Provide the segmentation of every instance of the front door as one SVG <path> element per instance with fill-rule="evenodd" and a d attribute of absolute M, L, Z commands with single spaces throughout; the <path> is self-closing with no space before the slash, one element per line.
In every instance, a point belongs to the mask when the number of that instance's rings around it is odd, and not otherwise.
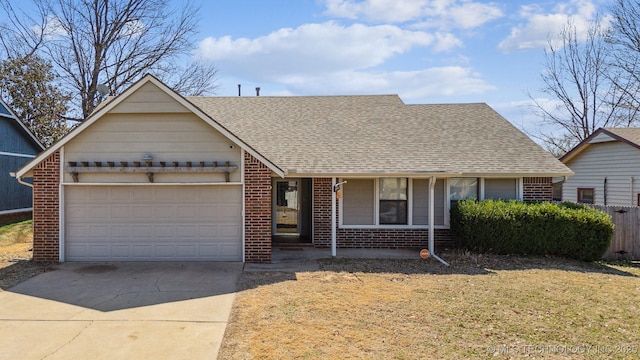
<path fill-rule="evenodd" d="M 274 228 L 274 234 L 279 235 L 300 235 L 300 190 L 300 179 L 287 180 L 275 180 L 274 207 L 275 221 Z"/>

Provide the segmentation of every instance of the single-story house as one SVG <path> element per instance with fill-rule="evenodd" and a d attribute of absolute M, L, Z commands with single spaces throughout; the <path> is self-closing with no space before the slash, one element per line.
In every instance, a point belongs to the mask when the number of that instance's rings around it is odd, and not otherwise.
<path fill-rule="evenodd" d="M 468 197 L 534 200 L 551 200 L 552 177 L 572 175 L 570 170 L 485 104 L 406 105 L 397 95 L 361 96 L 241 97 L 182 97 L 152 76 L 147 75 L 127 90 L 104 103 L 79 126 L 16 173 L 17 179 L 34 178 L 34 259 L 60 261 L 146 261 L 167 260 L 271 262 L 272 242 L 292 240 L 323 248 L 405 248 L 441 248 L 452 245 L 449 233 L 449 209 L 451 202 Z"/>
<path fill-rule="evenodd" d="M 562 188 L 562 200 L 574 202 L 605 205 L 628 206 L 640 206 L 640 128 L 600 128 L 559 159 L 576 174 L 563 182 L 559 182 Z"/>
<path fill-rule="evenodd" d="M 0 224 L 31 217 L 32 207 L 32 189 L 20 184 L 9 175 L 23 166 L 41 152 L 44 148 L 34 135 L 16 116 L 6 103 L 0 100 Z"/>

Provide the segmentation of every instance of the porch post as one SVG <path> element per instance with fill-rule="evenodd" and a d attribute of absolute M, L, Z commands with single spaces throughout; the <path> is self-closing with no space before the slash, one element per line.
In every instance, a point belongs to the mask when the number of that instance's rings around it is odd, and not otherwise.
<path fill-rule="evenodd" d="M 436 181 L 435 176 L 431 176 L 429 180 L 429 197 L 428 206 L 429 210 L 428 221 L 429 225 L 428 232 L 428 249 L 430 254 L 435 254 L 434 247 L 434 225 L 435 219 L 434 214 L 435 208 L 434 204 L 435 188 L 435 183 Z"/>
<path fill-rule="evenodd" d="M 435 204 L 435 194 L 436 176 L 431 176 L 429 180 L 429 199 L 428 203 L 429 211 L 428 221 L 429 225 L 428 232 L 428 249 L 431 256 L 445 265 L 450 266 L 447 262 L 435 254 L 435 233 L 434 229 L 435 225 Z"/>
<path fill-rule="evenodd" d="M 331 192 L 332 196 L 331 205 L 331 251 L 332 257 L 336 257 L 336 245 L 337 241 L 336 236 L 337 238 L 336 229 L 337 225 L 336 216 L 336 193 L 334 190 L 337 182 L 335 177 L 332 177 L 332 185 Z"/>

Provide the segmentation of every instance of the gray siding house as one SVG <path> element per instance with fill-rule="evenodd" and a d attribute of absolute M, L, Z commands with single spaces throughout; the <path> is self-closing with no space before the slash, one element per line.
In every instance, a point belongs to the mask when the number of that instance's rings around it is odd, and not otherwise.
<path fill-rule="evenodd" d="M 600 128 L 562 157 L 560 160 L 576 174 L 562 183 L 562 200 L 574 202 L 622 206 L 640 206 L 640 128 Z"/>
<path fill-rule="evenodd" d="M 14 219 L 21 218 L 30 216 L 32 209 L 32 188 L 20 184 L 10 175 L 36 156 L 39 152 L 43 150 L 43 147 L 35 137 L 12 112 L 4 102 L 0 101 L 0 224 Z"/>

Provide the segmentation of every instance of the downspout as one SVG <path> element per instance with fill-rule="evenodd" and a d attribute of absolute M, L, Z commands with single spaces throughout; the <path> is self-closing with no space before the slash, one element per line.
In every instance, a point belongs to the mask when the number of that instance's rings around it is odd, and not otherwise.
<path fill-rule="evenodd" d="M 605 177 L 604 180 L 603 188 L 604 206 L 608 205 L 607 204 L 607 177 Z M 596 203 L 595 198 L 595 193 L 594 196 L 593 202 L 594 204 Z"/>
<path fill-rule="evenodd" d="M 443 264 L 447 266 L 451 266 L 447 262 L 435 254 L 434 237 L 435 216 L 434 215 L 435 207 L 434 203 L 436 178 L 432 175 L 429 182 L 429 218 L 428 241 L 428 248 L 430 255 Z"/>
<path fill-rule="evenodd" d="M 634 206 L 634 178 L 632 175 L 630 178 L 630 206 Z M 640 205 L 639 203 L 638 205 Z"/>
<path fill-rule="evenodd" d="M 23 178 L 19 177 L 16 177 L 16 173 L 15 172 L 11 172 L 10 175 L 12 177 L 16 178 L 16 179 L 20 184 L 33 188 L 33 184 L 28 183 L 21 179 Z"/>
<path fill-rule="evenodd" d="M 563 201 L 564 196 L 563 185 L 568 179 L 568 177 L 567 176 L 563 176 L 562 180 L 557 183 L 553 184 L 552 185 L 552 186 L 556 184 L 560 187 L 560 201 Z M 553 193 L 552 196 L 553 198 Z"/>
<path fill-rule="evenodd" d="M 333 177 L 332 180 L 331 195 L 332 193 L 331 204 L 331 253 L 332 257 L 336 257 L 337 239 L 337 228 L 336 230 L 337 225 L 336 216 L 336 192 L 335 190 L 337 182 L 335 177 Z"/>

